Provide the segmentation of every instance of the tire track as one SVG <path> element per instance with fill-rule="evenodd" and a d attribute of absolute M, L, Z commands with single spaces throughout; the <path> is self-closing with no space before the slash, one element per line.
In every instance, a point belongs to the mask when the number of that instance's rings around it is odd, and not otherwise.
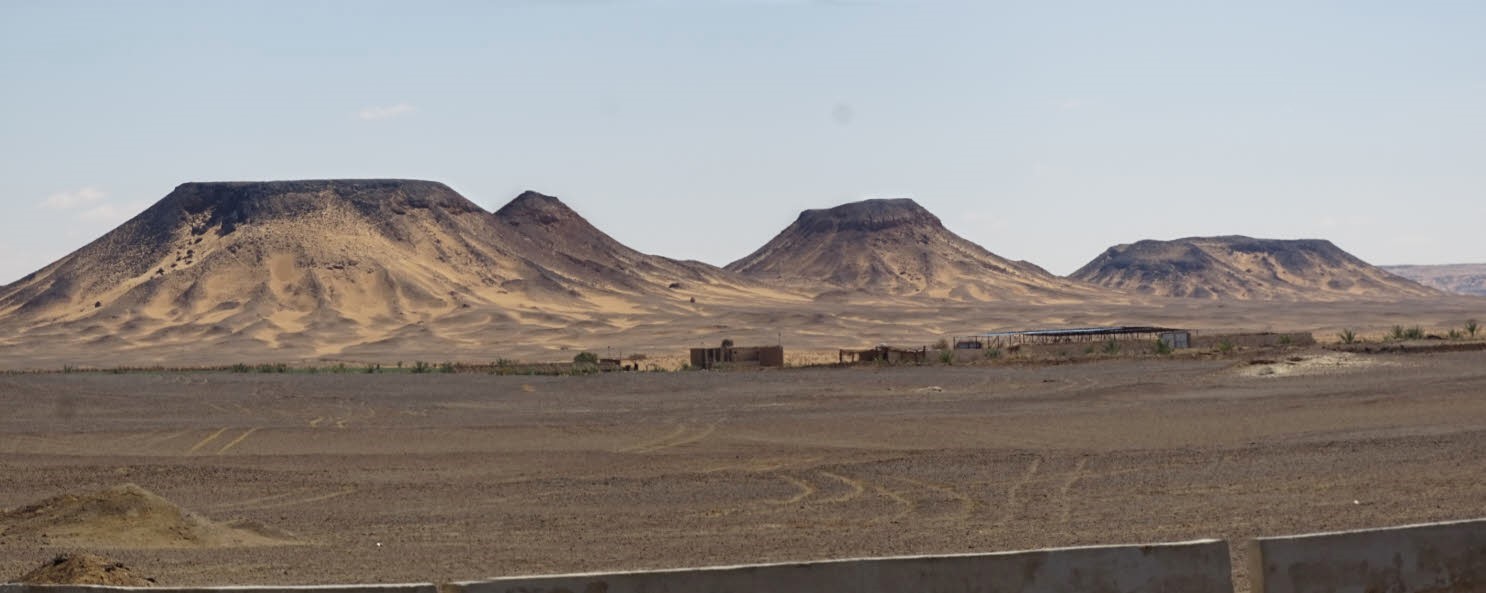
<path fill-rule="evenodd" d="M 643 442 L 627 447 L 615 451 L 621 453 L 640 452 L 653 446 L 667 442 L 672 439 L 681 437 L 686 432 L 686 423 L 678 424 L 672 432 L 661 438 Z"/>
<path fill-rule="evenodd" d="M 241 501 L 211 505 L 205 508 L 211 510 L 222 510 L 252 506 L 260 503 L 274 501 L 294 495 L 294 492 L 287 492 L 277 494 L 254 498 Z"/>
<path fill-rule="evenodd" d="M 228 427 L 224 427 L 220 429 L 204 438 L 188 449 L 185 453 L 187 455 L 193 454 L 210 443 L 215 440 L 228 430 Z"/>
<path fill-rule="evenodd" d="M 847 485 L 850 491 L 845 494 L 820 500 L 819 504 L 828 504 L 843 503 L 854 499 L 865 493 L 866 486 L 863 482 L 849 478 L 845 476 L 830 472 L 824 471 L 819 471 L 818 474 L 837 480 Z"/>
<path fill-rule="evenodd" d="M 281 508 L 325 501 L 354 493 L 359 490 L 353 486 L 338 491 L 307 498 L 263 503 L 241 504 L 235 508 L 240 511 L 256 511 Z M 274 497 L 264 497 L 269 499 Z"/>
<path fill-rule="evenodd" d="M 1063 484 L 1059 490 L 1059 495 L 1061 504 L 1060 523 L 1065 525 L 1069 523 L 1072 510 L 1072 500 L 1069 494 L 1073 487 L 1078 481 L 1086 476 L 1086 470 L 1088 463 L 1088 457 L 1081 457 L 1076 464 L 1067 481 Z"/>
<path fill-rule="evenodd" d="M 190 429 L 186 429 L 165 435 L 148 441 L 145 445 L 147 448 L 151 448 L 184 435 L 192 431 Z"/>
<path fill-rule="evenodd" d="M 772 499 L 764 501 L 770 504 L 777 505 L 786 505 L 795 504 L 800 502 L 817 492 L 816 488 L 807 482 L 784 474 L 776 474 L 775 476 L 791 484 L 800 490 L 796 495 L 790 498 L 781 500 Z"/>
<path fill-rule="evenodd" d="M 964 519 L 973 515 L 977 504 L 973 498 L 949 486 L 927 482 L 905 477 L 893 476 L 892 479 L 942 494 L 944 496 L 959 503 L 961 510 L 950 518 Z"/>
<path fill-rule="evenodd" d="M 884 523 L 893 523 L 907 516 L 917 510 L 917 504 L 910 500 L 904 497 L 899 493 L 885 488 L 881 486 L 873 485 L 873 491 L 891 500 L 904 508 L 900 511 L 892 516 L 878 518 L 867 522 L 865 525 L 878 525 Z"/>
<path fill-rule="evenodd" d="M 995 526 L 1002 526 L 1012 521 L 1015 517 L 1020 491 L 1028 485 L 1036 476 L 1043 461 L 1040 456 L 1033 459 L 1019 479 L 1008 488 L 1006 499 L 1004 503 L 1004 510 Z"/>
<path fill-rule="evenodd" d="M 682 423 L 673 431 L 662 438 L 649 441 L 621 449 L 615 452 L 628 453 L 647 454 L 696 443 L 708 438 L 716 431 L 718 424 L 713 422 L 695 434 L 687 435 L 689 423 Z"/>
<path fill-rule="evenodd" d="M 216 454 L 220 456 L 245 440 L 254 433 L 261 429 L 258 427 L 254 427 L 248 429 L 236 438 L 219 449 Z"/>

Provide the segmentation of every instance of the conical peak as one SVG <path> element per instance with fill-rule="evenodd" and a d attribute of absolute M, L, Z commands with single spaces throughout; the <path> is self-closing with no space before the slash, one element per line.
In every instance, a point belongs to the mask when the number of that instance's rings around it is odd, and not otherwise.
<path fill-rule="evenodd" d="M 899 198 L 895 199 L 871 199 L 845 204 L 827 209 L 807 210 L 801 213 L 796 224 L 807 232 L 866 231 L 877 231 L 900 227 L 941 228 L 942 224 L 938 218 L 911 199 Z"/>
<path fill-rule="evenodd" d="M 546 225 L 568 220 L 581 220 L 580 216 L 556 197 L 529 190 L 522 193 L 495 213 L 497 218 L 509 224 L 519 225 L 528 223 Z"/>

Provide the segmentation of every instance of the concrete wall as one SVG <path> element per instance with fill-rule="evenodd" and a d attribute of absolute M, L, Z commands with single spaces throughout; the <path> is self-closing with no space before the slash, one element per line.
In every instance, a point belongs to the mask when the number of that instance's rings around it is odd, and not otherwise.
<path fill-rule="evenodd" d="M 1249 575 L 1252 593 L 1449 593 L 1486 591 L 1486 520 L 1417 525 L 1394 528 L 1258 539 L 1249 544 Z"/>
<path fill-rule="evenodd" d="M 0 593 L 112 593 L 129 592 L 152 593 L 354 593 L 439 593 L 438 587 L 430 582 L 421 584 L 392 584 L 382 585 L 374 584 L 352 585 L 300 586 L 248 586 L 226 587 L 160 587 L 142 588 L 109 586 L 0 584 Z"/>
<path fill-rule="evenodd" d="M 691 366 L 698 368 L 710 368 L 729 365 L 740 366 L 754 365 L 769 367 L 782 367 L 784 363 L 784 355 L 782 346 L 760 346 L 758 347 L 697 348 L 690 349 L 690 356 Z"/>
<path fill-rule="evenodd" d="M 1228 545 L 1222 541 L 1206 540 L 1197 542 L 1135 546 L 1073 548 L 996 554 L 858 559 L 795 564 L 779 564 L 639 572 L 501 578 L 488 581 L 457 583 L 450 587 L 466 593 L 964 593 L 1232 593 Z"/>

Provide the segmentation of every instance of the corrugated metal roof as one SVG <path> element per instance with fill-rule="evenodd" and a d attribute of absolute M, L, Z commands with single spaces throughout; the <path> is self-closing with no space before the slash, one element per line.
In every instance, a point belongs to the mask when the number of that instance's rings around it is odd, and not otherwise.
<path fill-rule="evenodd" d="M 1144 333 L 1158 333 L 1187 331 L 1182 329 L 1151 326 L 1114 326 L 1112 327 L 1099 327 L 1056 329 L 1024 330 L 1020 331 L 988 332 L 975 337 L 1038 336 L 1070 336 L 1093 335 L 1114 335 Z"/>

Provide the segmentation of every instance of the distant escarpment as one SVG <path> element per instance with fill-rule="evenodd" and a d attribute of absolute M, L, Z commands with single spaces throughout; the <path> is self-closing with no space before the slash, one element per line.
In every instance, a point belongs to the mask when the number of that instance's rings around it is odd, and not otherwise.
<path fill-rule="evenodd" d="M 1449 264 L 1445 265 L 1413 265 L 1383 266 L 1384 270 L 1415 281 L 1419 283 L 1445 292 L 1463 295 L 1486 296 L 1486 264 Z"/>

